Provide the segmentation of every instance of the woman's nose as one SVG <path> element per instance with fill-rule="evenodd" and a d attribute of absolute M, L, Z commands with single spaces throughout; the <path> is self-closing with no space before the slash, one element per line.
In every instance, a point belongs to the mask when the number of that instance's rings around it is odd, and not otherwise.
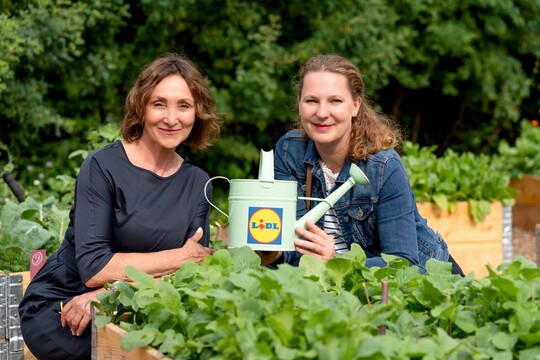
<path fill-rule="evenodd" d="M 329 113 L 327 105 L 323 103 L 320 103 L 317 108 L 317 110 L 316 115 L 321 118 L 323 118 L 328 117 Z"/>
<path fill-rule="evenodd" d="M 173 109 L 168 109 L 164 120 L 165 123 L 172 125 L 176 124 L 178 121 L 178 112 L 176 108 L 171 108 Z"/>

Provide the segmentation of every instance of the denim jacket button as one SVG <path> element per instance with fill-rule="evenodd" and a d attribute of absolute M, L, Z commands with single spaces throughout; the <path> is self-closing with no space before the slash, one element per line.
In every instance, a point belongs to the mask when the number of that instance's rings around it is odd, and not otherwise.
<path fill-rule="evenodd" d="M 346 216 L 344 218 L 345 223 L 348 223 L 349 222 L 349 218 L 350 217 Z"/>
<path fill-rule="evenodd" d="M 360 208 L 358 211 L 358 215 L 361 219 L 363 216 L 363 210 Z"/>

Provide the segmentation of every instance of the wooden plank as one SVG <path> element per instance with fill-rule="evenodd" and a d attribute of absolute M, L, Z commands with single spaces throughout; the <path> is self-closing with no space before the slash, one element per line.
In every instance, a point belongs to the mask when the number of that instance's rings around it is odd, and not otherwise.
<path fill-rule="evenodd" d="M 452 213 L 443 210 L 433 203 L 417 203 L 420 214 L 427 220 L 430 227 L 441 234 L 447 243 L 451 254 L 466 274 L 474 270 L 475 278 L 481 278 L 487 276 L 486 263 L 494 269 L 503 262 L 502 223 L 502 203 L 498 202 L 492 203 L 490 214 L 479 223 L 475 223 L 469 214 L 467 202 L 458 202 L 456 211 Z"/>
<path fill-rule="evenodd" d="M 515 178 L 511 178 L 509 186 L 518 190 L 519 192 L 515 198 L 517 204 L 524 204 L 540 206 L 540 177 L 531 175 L 525 175 L 519 179 Z"/>
<path fill-rule="evenodd" d="M 513 225 L 518 227 L 531 233 L 534 233 L 535 228 L 536 224 L 540 223 L 540 205 L 516 204 L 512 209 L 512 213 Z"/>
<path fill-rule="evenodd" d="M 540 223 L 540 176 L 524 175 L 521 179 L 512 178 L 509 186 L 518 190 L 519 192 L 515 199 L 516 202 L 512 210 L 513 225 L 518 227 L 531 233 L 534 233 L 536 224 Z"/>
<path fill-rule="evenodd" d="M 95 328 L 95 338 L 93 344 L 93 348 L 92 359 L 107 360 L 114 360 L 118 359 L 129 360 L 163 360 L 170 359 L 155 349 L 151 348 L 138 348 L 128 352 L 124 351 L 120 346 L 120 342 L 126 331 L 113 324 L 108 324 L 101 329 Z"/>

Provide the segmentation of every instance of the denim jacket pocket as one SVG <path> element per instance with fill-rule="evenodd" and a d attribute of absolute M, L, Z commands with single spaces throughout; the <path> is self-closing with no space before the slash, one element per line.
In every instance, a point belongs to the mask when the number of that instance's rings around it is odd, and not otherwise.
<path fill-rule="evenodd" d="M 352 222 L 351 226 L 353 243 L 354 242 L 358 243 L 365 251 L 373 252 L 379 255 L 380 251 L 379 247 L 375 243 L 375 231 L 376 217 L 373 203 L 364 203 L 366 204 L 351 205 L 346 213 Z"/>

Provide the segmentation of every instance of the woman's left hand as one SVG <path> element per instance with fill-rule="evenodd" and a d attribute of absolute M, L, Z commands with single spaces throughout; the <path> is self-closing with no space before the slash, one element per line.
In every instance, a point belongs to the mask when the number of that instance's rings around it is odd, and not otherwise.
<path fill-rule="evenodd" d="M 72 298 L 68 303 L 64 305 L 61 311 L 61 323 L 62 327 L 68 326 L 71 330 L 73 336 L 78 336 L 82 335 L 91 320 L 90 306 L 91 306 L 90 302 L 96 299 L 96 295 L 103 290 L 101 289 L 79 295 Z"/>
<path fill-rule="evenodd" d="M 318 258 L 324 262 L 326 262 L 334 257 L 335 251 L 334 239 L 310 221 L 306 221 L 306 229 L 299 227 L 295 229 L 298 235 L 302 236 L 305 240 L 297 238 L 295 240 L 296 251 L 303 255 L 312 255 Z"/>

